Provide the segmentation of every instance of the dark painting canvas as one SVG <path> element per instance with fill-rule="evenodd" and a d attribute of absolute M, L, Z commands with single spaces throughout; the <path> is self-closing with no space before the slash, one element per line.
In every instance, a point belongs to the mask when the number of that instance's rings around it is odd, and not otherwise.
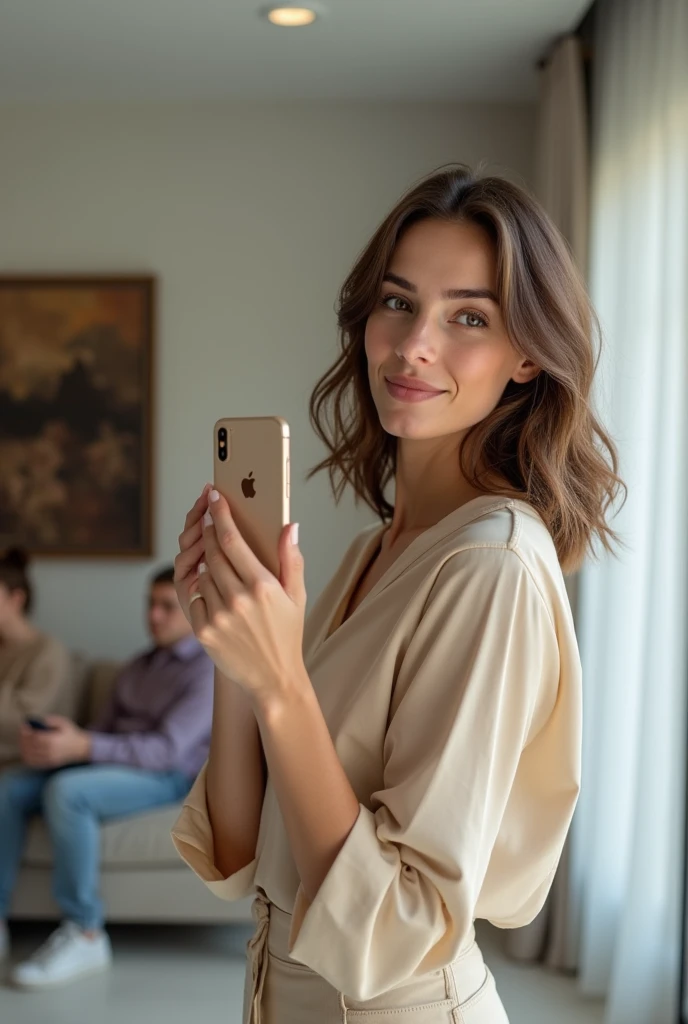
<path fill-rule="evenodd" d="M 154 286 L 153 278 L 0 278 L 0 542 L 22 543 L 35 553 L 76 556 L 101 555 L 147 555 L 151 553 L 151 398 Z"/>

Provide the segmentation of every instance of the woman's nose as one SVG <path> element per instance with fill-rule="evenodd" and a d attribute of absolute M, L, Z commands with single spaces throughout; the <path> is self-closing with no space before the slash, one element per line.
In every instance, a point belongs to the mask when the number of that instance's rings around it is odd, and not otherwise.
<path fill-rule="evenodd" d="M 395 347 L 395 352 L 400 359 L 409 363 L 422 362 L 432 362 L 436 355 L 436 340 L 434 336 L 436 329 L 429 317 L 418 317 L 413 320 L 404 336 Z"/>

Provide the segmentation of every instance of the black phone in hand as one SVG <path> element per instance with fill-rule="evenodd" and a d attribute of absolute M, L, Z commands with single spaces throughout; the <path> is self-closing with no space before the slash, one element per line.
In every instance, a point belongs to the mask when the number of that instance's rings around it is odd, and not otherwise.
<path fill-rule="evenodd" d="M 35 717 L 27 717 L 25 720 L 27 725 L 31 728 L 37 731 L 52 731 L 53 727 L 47 724 L 43 719 Z"/>

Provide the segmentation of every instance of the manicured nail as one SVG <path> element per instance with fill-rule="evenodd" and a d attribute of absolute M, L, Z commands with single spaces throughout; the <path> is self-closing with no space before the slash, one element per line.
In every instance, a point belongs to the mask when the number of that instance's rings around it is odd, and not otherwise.
<path fill-rule="evenodd" d="M 293 546 L 298 545 L 299 535 L 299 523 L 293 523 L 291 529 L 291 542 Z"/>
<path fill-rule="evenodd" d="M 198 564 L 198 574 L 200 575 L 206 573 L 208 570 L 206 563 L 202 562 Z"/>
<path fill-rule="evenodd" d="M 209 496 L 210 502 L 216 502 L 219 500 L 220 496 L 219 492 L 215 489 L 211 489 Z"/>
<path fill-rule="evenodd" d="M 203 516 L 203 523 L 204 527 L 208 527 L 212 526 L 213 522 L 211 514 L 208 509 Z"/>

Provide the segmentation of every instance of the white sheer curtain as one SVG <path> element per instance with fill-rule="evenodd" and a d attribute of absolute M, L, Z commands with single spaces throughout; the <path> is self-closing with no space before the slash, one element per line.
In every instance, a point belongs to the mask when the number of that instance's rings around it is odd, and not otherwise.
<path fill-rule="evenodd" d="M 618 441 L 630 497 L 615 523 L 628 546 L 618 561 L 607 558 L 583 571 L 580 582 L 579 630 L 586 683 L 584 781 L 572 839 L 573 880 L 581 899 L 581 985 L 586 992 L 608 995 L 606 1024 L 676 1024 L 685 764 L 688 608 L 688 76 L 688 0 L 609 0 L 601 3 L 596 37 L 591 210 L 590 286 L 605 338 L 600 402 L 603 418 Z"/>
<path fill-rule="evenodd" d="M 587 107 L 580 40 L 574 35 L 559 40 L 552 49 L 541 72 L 537 142 L 535 193 L 547 212 L 567 240 L 581 271 L 585 274 L 587 262 L 589 208 L 589 168 Z M 512 958 L 522 961 L 541 960 L 553 968 L 571 970 L 578 965 L 578 938 L 575 894 L 572 890 L 570 866 L 570 845 L 566 843 L 550 894 L 540 914 L 528 926 L 504 932 L 503 947 Z M 575 616 L 577 604 L 577 576 L 567 578 L 567 587 Z"/>

